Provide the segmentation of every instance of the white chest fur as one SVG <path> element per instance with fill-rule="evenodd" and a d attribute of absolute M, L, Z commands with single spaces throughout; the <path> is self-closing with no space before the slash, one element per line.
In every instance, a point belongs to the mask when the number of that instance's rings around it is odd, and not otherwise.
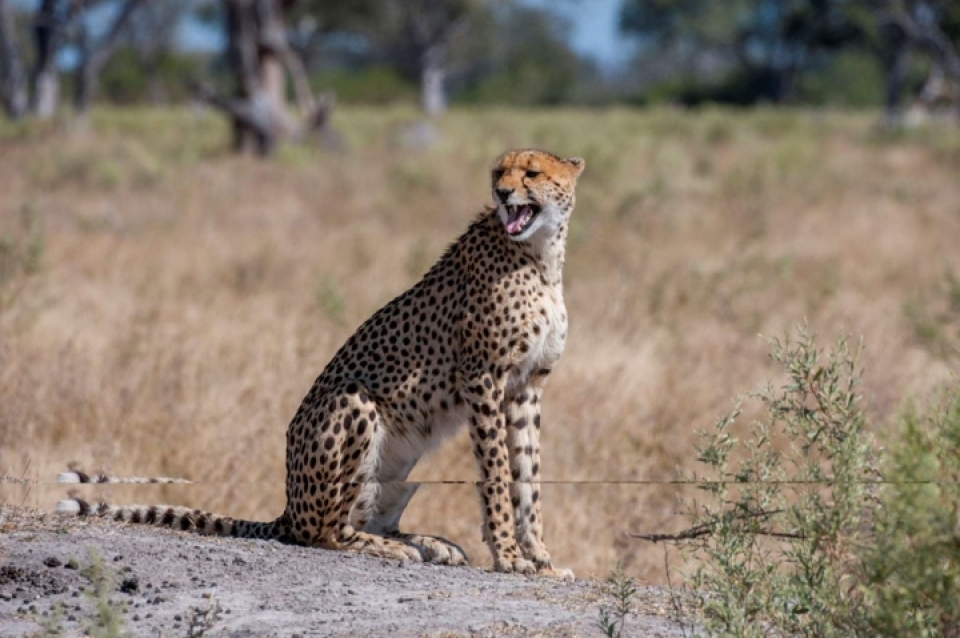
<path fill-rule="evenodd" d="M 527 350 L 515 364 L 508 382 L 508 394 L 522 389 L 528 382 L 532 374 L 539 370 L 552 368 L 560 357 L 564 349 L 567 331 L 567 316 L 560 286 L 550 286 L 541 303 L 541 312 L 536 312 L 526 330 Z"/>

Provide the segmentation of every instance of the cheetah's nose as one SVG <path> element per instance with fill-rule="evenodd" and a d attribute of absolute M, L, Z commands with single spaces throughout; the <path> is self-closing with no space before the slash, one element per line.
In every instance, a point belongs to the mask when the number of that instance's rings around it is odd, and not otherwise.
<path fill-rule="evenodd" d="M 514 191 L 514 189 L 506 188 L 496 188 L 495 191 L 500 200 L 505 204 L 510 196 Z"/>

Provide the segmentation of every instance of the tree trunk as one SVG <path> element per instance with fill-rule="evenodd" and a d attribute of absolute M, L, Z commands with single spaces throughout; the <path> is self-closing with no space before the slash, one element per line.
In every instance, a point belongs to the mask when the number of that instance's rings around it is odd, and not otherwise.
<path fill-rule="evenodd" d="M 43 0 L 37 12 L 33 27 L 36 52 L 36 58 L 33 70 L 33 101 L 31 107 L 33 115 L 41 119 L 48 119 L 55 114 L 59 101 L 59 74 L 56 67 L 56 55 L 60 39 L 62 24 L 57 15 L 58 0 Z"/>
<path fill-rule="evenodd" d="M 454 6 L 454 3 L 438 2 L 409 2 L 409 0 L 397 0 L 396 6 L 403 17 L 403 30 L 416 59 L 417 67 L 419 72 L 421 109 L 429 117 L 441 116 L 447 109 L 446 83 L 449 44 L 452 40 L 459 37 L 469 29 L 469 14 L 466 10 L 466 5 Z"/>
<path fill-rule="evenodd" d="M 890 43 L 887 54 L 887 93 L 885 117 L 886 124 L 895 123 L 899 118 L 898 98 L 905 71 L 907 49 L 911 46 L 928 53 L 934 61 L 953 82 L 960 83 L 960 52 L 935 20 L 930 20 L 923 16 L 921 10 L 924 5 L 913 5 L 909 2 L 907 8 L 902 10 L 885 10 L 878 14 L 881 28 L 885 28 L 890 35 Z"/>
<path fill-rule="evenodd" d="M 85 115 L 89 107 L 92 89 L 91 84 L 93 72 L 93 55 L 90 50 L 89 33 L 81 17 L 78 28 L 77 47 L 79 51 L 80 59 L 75 72 L 74 81 L 74 109 L 81 117 Z"/>
<path fill-rule="evenodd" d="M 445 79 L 446 75 L 445 60 L 445 45 L 439 44 L 431 47 L 422 55 L 422 62 L 420 84 L 421 94 L 421 106 L 426 115 L 433 117 L 439 116 L 447 111 L 447 99 L 445 91 Z"/>
<path fill-rule="evenodd" d="M 194 88 L 199 98 L 226 112 L 231 119 L 234 133 L 234 147 L 237 152 L 254 152 L 269 156 L 279 139 L 298 139 L 311 132 L 323 133 L 334 103 L 332 97 L 326 95 L 317 100 L 312 94 L 302 62 L 288 44 L 285 25 L 286 13 L 292 3 L 282 0 L 224 0 L 228 41 L 227 56 L 236 84 L 234 98 L 219 97 L 212 87 L 202 84 Z M 292 76 L 301 117 L 299 122 L 287 108 L 286 91 L 286 71 Z"/>
<path fill-rule="evenodd" d="M 277 56 L 266 51 L 260 54 L 259 65 L 259 72 L 263 94 L 270 104 L 271 108 L 275 109 L 277 113 L 285 113 L 287 109 L 286 92 L 286 79 L 285 70 L 282 62 Z"/>
<path fill-rule="evenodd" d="M 257 66 L 256 22 L 252 0 L 225 0 L 228 46 L 227 57 L 237 85 L 235 89 L 236 102 L 254 104 L 260 91 Z M 239 153 L 243 153 L 257 151 L 261 154 L 267 154 L 273 145 L 269 123 L 265 121 L 248 121 L 235 111 L 231 111 L 233 128 L 234 148 Z M 251 115 L 256 115 L 256 110 L 250 109 Z"/>
<path fill-rule="evenodd" d="M 52 68 L 45 68 L 36 73 L 34 81 L 34 92 L 32 110 L 34 115 L 40 119 L 48 119 L 54 115 L 58 107 L 59 101 L 59 76 L 56 70 Z"/>
<path fill-rule="evenodd" d="M 0 84 L 0 99 L 2 99 L 4 109 L 11 119 L 18 119 L 26 113 L 28 100 L 26 79 L 8 9 L 6 0 L 0 0 Z"/>
<path fill-rule="evenodd" d="M 902 30 L 893 27 L 888 40 L 888 48 L 883 55 L 886 74 L 885 83 L 883 126 L 892 127 L 900 124 L 901 116 L 900 99 L 905 79 L 909 52 L 908 40 Z"/>

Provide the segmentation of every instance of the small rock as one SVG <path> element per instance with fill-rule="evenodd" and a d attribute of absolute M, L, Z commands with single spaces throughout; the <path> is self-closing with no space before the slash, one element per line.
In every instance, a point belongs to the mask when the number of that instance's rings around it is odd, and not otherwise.
<path fill-rule="evenodd" d="M 122 581 L 119 588 L 121 592 L 129 594 L 135 593 L 139 588 L 139 580 L 137 576 L 129 576 Z"/>
<path fill-rule="evenodd" d="M 53 568 L 61 566 L 62 562 L 58 558 L 54 556 L 50 556 L 43 561 L 44 565 L 48 567 Z"/>
<path fill-rule="evenodd" d="M 76 559 L 71 558 L 64 566 L 66 569 L 77 570 L 79 569 L 79 564 Z"/>

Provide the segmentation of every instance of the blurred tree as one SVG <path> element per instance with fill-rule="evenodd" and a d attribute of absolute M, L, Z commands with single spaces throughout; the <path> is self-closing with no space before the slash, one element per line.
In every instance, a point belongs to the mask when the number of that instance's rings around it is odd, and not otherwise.
<path fill-rule="evenodd" d="M 911 48 L 924 52 L 931 59 L 931 71 L 924 89 L 929 94 L 940 92 L 937 87 L 944 87 L 947 77 L 952 83 L 953 100 L 958 119 L 960 119 L 960 24 L 960 4 L 953 0 L 865 0 L 865 4 L 856 14 L 865 30 L 870 28 L 864 16 L 868 12 L 876 21 L 875 36 L 880 42 L 879 49 L 887 71 L 884 121 L 889 125 L 898 124 L 901 118 L 900 97 L 903 87 L 907 57 Z"/>
<path fill-rule="evenodd" d="M 65 38 L 67 26 L 76 13 L 77 6 L 73 3 L 60 0 L 41 0 L 35 16 L 33 29 L 35 48 L 35 55 L 31 81 L 33 90 L 32 109 L 34 116 L 44 119 L 54 116 L 59 103 L 60 75 L 56 65 L 57 54 Z"/>
<path fill-rule="evenodd" d="M 704 0 L 625 0 L 620 17 L 621 29 L 638 37 L 644 50 L 661 52 L 668 48 L 677 49 L 692 57 L 706 52 L 728 60 L 738 75 L 737 83 L 743 93 L 737 101 L 769 100 L 780 104 L 794 99 L 797 75 L 822 64 L 829 54 L 857 42 L 861 35 L 859 29 L 848 19 L 844 9 L 849 0 L 730 0 L 723 2 Z"/>
<path fill-rule="evenodd" d="M 119 37 L 142 0 L 41 0 L 37 9 L 33 27 L 35 48 L 34 65 L 32 76 L 33 99 L 31 104 L 36 117 L 45 118 L 52 116 L 57 109 L 59 98 L 59 71 L 57 67 L 57 55 L 64 44 L 70 41 L 76 48 L 79 58 L 76 70 L 74 105 L 78 113 L 85 114 L 94 95 L 99 74 L 112 53 Z M 116 4 L 116 10 L 106 23 L 106 28 L 101 36 L 95 39 L 91 36 L 89 15 L 91 11 L 110 7 Z"/>
<path fill-rule="evenodd" d="M 99 83 L 99 94 L 108 101 L 121 104 L 144 103 L 159 104 L 183 100 L 189 97 L 189 84 L 184 82 L 185 78 L 199 78 L 204 61 L 204 56 L 173 49 L 159 56 L 155 68 L 144 64 L 141 52 L 129 44 L 122 44 L 117 47 L 101 72 Z"/>
<path fill-rule="evenodd" d="M 24 69 L 14 31 L 8 4 L 6 0 L 0 0 L 0 101 L 4 110 L 11 119 L 18 119 L 26 113 L 28 90 Z"/>
<path fill-rule="evenodd" d="M 453 41 L 464 36 L 470 28 L 471 20 L 476 13 L 488 9 L 488 0 L 382 0 L 377 22 L 373 27 L 376 36 L 399 68 L 419 81 L 421 109 L 429 116 L 441 115 L 447 108 L 448 98 L 446 91 L 450 46 Z"/>
<path fill-rule="evenodd" d="M 797 77 L 800 73 L 823 65 L 831 54 L 858 41 L 861 34 L 843 12 L 844 0 L 795 0 L 782 2 L 760 0 L 739 34 L 738 54 L 752 72 L 769 78 L 771 99 L 776 102 L 788 102 L 794 99 Z"/>
<path fill-rule="evenodd" d="M 779 103 L 795 99 L 800 74 L 820 73 L 842 54 L 857 50 L 874 55 L 884 70 L 884 91 L 885 119 L 889 122 L 900 120 L 900 97 L 908 81 L 910 51 L 923 51 L 932 63 L 926 94 L 940 93 L 946 79 L 960 87 L 960 3 L 955 0 L 729 0 L 721 3 L 704 0 L 625 0 L 620 17 L 622 30 L 636 35 L 646 53 L 653 51 L 662 56 L 664 50 L 683 51 L 689 59 L 708 54 L 727 61 L 729 81 L 719 86 L 711 96 L 743 103 L 767 100 Z M 700 90 L 699 98 L 711 97 L 710 90 Z"/>
<path fill-rule="evenodd" d="M 194 3 L 192 0 L 164 0 L 160 2 L 147 2 L 132 16 L 127 27 L 119 39 L 119 46 L 134 54 L 136 65 L 145 82 L 150 101 L 156 104 L 168 101 L 169 89 L 162 72 L 165 66 L 169 66 L 174 54 L 177 32 L 183 20 Z"/>
<path fill-rule="evenodd" d="M 493 102 L 516 104 L 558 104 L 576 99 L 583 62 L 569 46 L 569 25 L 555 13 L 518 3 L 503 3 L 487 14 L 477 14 L 472 21 L 471 37 L 457 42 L 451 51 L 451 62 L 468 68 L 461 97 L 464 101 Z"/>
<path fill-rule="evenodd" d="M 376 23 L 380 15 L 380 0 L 301 0 L 294 5 L 290 14 L 290 23 L 289 38 L 291 46 L 296 50 L 308 67 L 314 62 L 325 38 L 335 32 L 353 32 L 358 33 L 370 30 L 371 26 Z"/>
<path fill-rule="evenodd" d="M 77 32 L 76 44 L 79 54 L 74 91 L 74 108 L 81 116 L 86 114 L 96 89 L 100 73 L 116 46 L 120 34 L 130 21 L 135 11 L 144 0 L 125 0 L 118 6 L 103 35 L 95 42 L 91 35 L 88 21 L 83 13 L 99 3 L 95 0 L 73 0 L 75 5 L 79 7 L 75 21 Z"/>
<path fill-rule="evenodd" d="M 236 85 L 234 98 L 223 98 L 209 83 L 200 83 L 195 87 L 197 96 L 226 112 L 233 121 L 235 149 L 239 152 L 254 151 L 261 155 L 270 154 L 280 139 L 299 139 L 308 133 L 323 132 L 333 105 L 333 96 L 328 94 L 317 97 L 313 95 L 302 59 L 290 44 L 289 23 L 297 4 L 296 0 L 223 0 L 220 9 L 227 37 L 227 59 Z M 299 117 L 292 115 L 287 106 L 287 72 L 292 81 Z"/>

